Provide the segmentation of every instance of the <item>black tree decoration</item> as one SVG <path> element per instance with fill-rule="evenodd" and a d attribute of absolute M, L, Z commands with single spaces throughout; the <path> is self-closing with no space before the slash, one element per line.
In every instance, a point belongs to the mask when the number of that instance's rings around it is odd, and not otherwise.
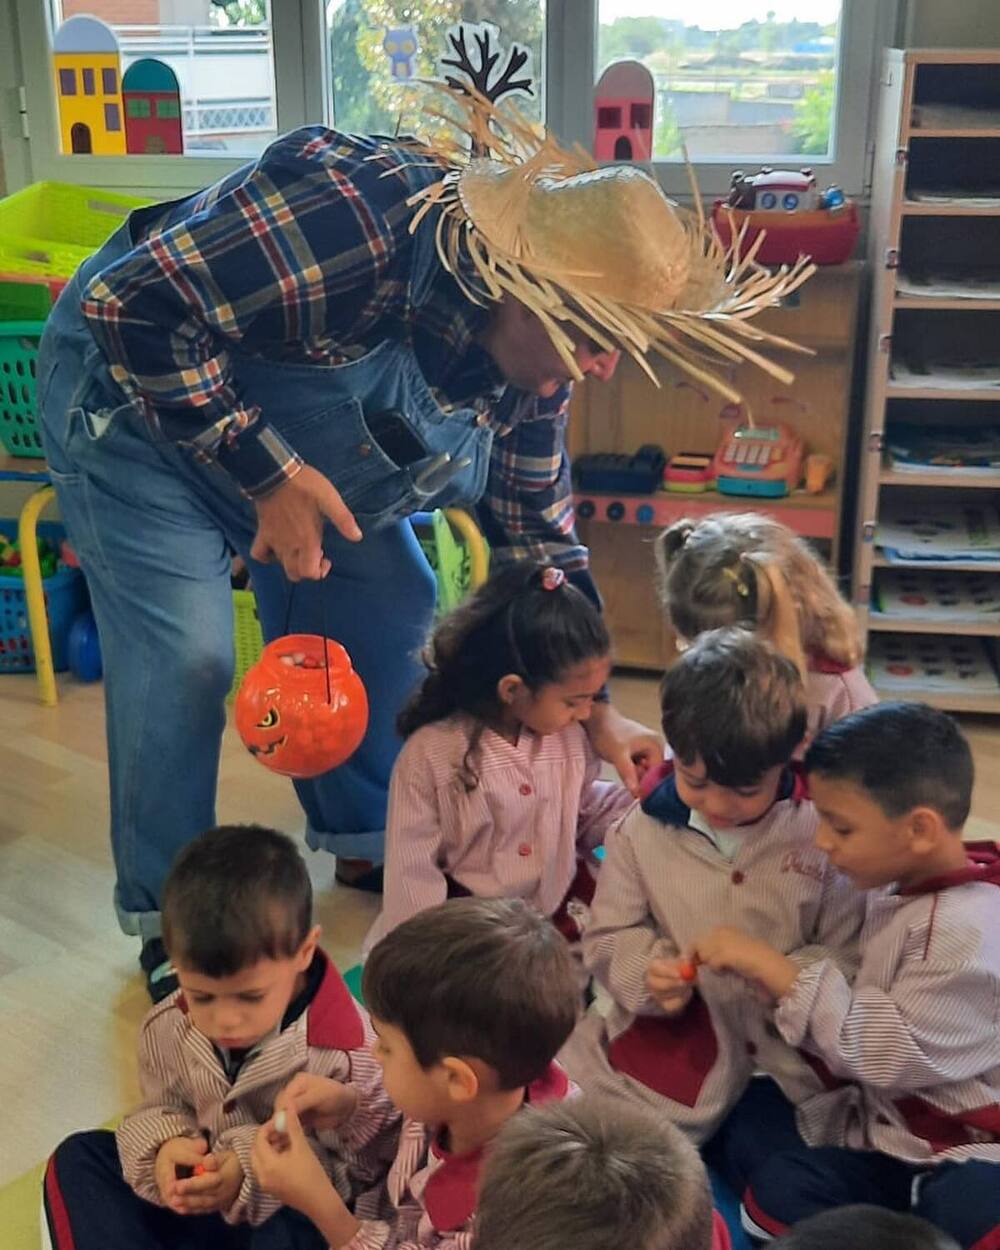
<path fill-rule="evenodd" d="M 494 104 L 501 96 L 517 91 L 523 91 L 530 95 L 534 94 L 531 79 L 514 77 L 529 60 L 529 51 L 515 44 L 511 44 L 506 63 L 497 79 L 491 82 L 494 69 L 502 53 L 491 48 L 490 28 L 484 24 L 478 29 L 462 22 L 456 31 L 449 32 L 448 38 L 455 55 L 441 58 L 440 65 L 454 67 L 467 81 L 452 75 L 444 75 L 448 86 L 467 95 L 472 94 L 470 87 Z M 479 66 L 474 65 L 466 40 L 466 31 L 471 29 L 479 51 Z"/>

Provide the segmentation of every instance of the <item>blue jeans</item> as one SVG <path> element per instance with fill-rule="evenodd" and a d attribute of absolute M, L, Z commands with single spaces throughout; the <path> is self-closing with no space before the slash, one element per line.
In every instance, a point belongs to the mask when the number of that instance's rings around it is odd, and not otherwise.
<path fill-rule="evenodd" d="M 233 621 L 229 574 L 231 549 L 247 559 L 266 640 L 287 632 L 327 632 L 345 646 L 367 688 L 371 724 L 359 750 L 345 765 L 319 778 L 294 783 L 306 815 L 308 845 L 381 863 L 388 781 L 399 746 L 394 716 L 421 673 L 416 658 L 432 621 L 435 581 L 405 516 L 419 509 L 479 497 L 485 484 L 492 434 L 469 412 L 441 413 L 409 349 L 387 341 L 358 361 L 332 368 L 261 361 L 233 351 L 235 383 L 305 460 L 332 480 L 356 515 L 366 537 L 351 545 L 328 526 L 323 542 L 333 570 L 322 583 L 300 582 L 293 591 L 280 568 L 248 559 L 257 521 L 252 506 L 218 465 L 200 463 L 188 449 L 157 440 L 114 382 L 80 311 L 80 293 L 91 276 L 131 247 L 127 224 L 73 278 L 50 317 L 39 356 L 38 393 L 45 447 L 65 524 L 87 577 L 103 652 L 117 910 L 123 930 L 148 938 L 158 935 L 161 885 L 179 849 L 215 821 L 215 792 L 226 697 L 233 675 Z M 363 414 L 391 409 L 402 413 L 430 454 L 446 450 L 470 464 L 444 493 L 428 498 L 372 441 Z M 414 262 L 417 282 L 434 258 L 430 231 Z"/>

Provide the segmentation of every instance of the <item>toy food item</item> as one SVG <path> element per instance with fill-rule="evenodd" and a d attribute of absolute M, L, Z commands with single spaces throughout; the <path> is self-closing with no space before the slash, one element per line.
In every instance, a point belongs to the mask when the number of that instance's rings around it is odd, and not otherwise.
<path fill-rule="evenodd" d="M 344 763 L 360 745 L 368 725 L 368 703 L 365 689 L 344 648 L 337 642 L 314 635 L 296 634 L 277 639 L 266 646 L 259 661 L 246 673 L 235 700 L 235 723 L 243 743 L 258 762 L 277 773 L 299 779 L 314 777 Z"/>

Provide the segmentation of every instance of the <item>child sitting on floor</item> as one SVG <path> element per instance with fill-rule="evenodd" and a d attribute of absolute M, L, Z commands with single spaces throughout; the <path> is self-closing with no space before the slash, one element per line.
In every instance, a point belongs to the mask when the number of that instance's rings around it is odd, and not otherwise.
<path fill-rule="evenodd" d="M 227 1246 L 232 1239 L 223 1222 L 263 1225 L 260 1244 L 291 1244 L 304 1222 L 259 1187 L 250 1164 L 256 1130 L 270 1118 L 276 1097 L 293 1074 L 305 1071 L 324 1077 L 337 1098 L 336 1127 L 317 1133 L 309 1147 L 345 1202 L 362 1210 L 379 1210 L 378 1190 L 394 1154 L 400 1119 L 383 1089 L 380 1069 L 369 1050 L 375 1035 L 332 964 L 318 947 L 320 929 L 312 924 L 312 888 L 302 857 L 290 839 L 272 829 L 234 825 L 207 831 L 182 850 L 165 883 L 162 911 L 164 941 L 181 987 L 149 1012 L 141 1027 L 139 1069 L 144 1105 L 124 1119 L 117 1132 L 82 1132 L 62 1142 L 47 1165 L 44 1203 L 54 1250 L 115 1250 L 119 1247 Z M 254 1245 L 249 1235 L 239 1245 Z"/>
<path fill-rule="evenodd" d="M 730 1236 L 720 1215 L 713 1211 L 706 1170 L 695 1148 L 675 1126 L 646 1109 L 586 1096 L 525 1111 L 505 1125 L 486 1155 L 476 1221 L 475 1250 L 509 1250 L 510 1246 L 539 1250 L 604 1250 L 613 1244 L 635 1250 L 730 1250 Z"/>
<path fill-rule="evenodd" d="M 289 1108 L 285 1125 L 270 1124 L 258 1132 L 253 1164 L 261 1185 L 311 1218 L 333 1250 L 379 1250 L 383 1247 L 469 1250 L 484 1148 L 522 1107 L 564 1098 L 571 1086 L 553 1058 L 573 1028 L 579 998 L 570 948 L 547 919 L 519 899 L 454 899 L 422 912 L 397 927 L 371 951 L 364 970 L 363 992 L 378 1039 L 374 1053 L 383 1070 L 385 1088 L 405 1116 L 397 1155 L 388 1178 L 388 1193 L 396 1211 L 391 1221 L 362 1220 L 351 1214 L 303 1139 L 295 1111 Z"/>
<path fill-rule="evenodd" d="M 806 686 L 807 740 L 846 713 L 878 701 L 861 667 L 862 646 L 856 616 L 837 590 L 832 578 L 804 541 L 779 522 L 759 513 L 710 515 L 699 522 L 679 520 L 660 535 L 656 547 L 663 607 L 682 645 L 706 630 L 740 623 L 770 641 L 799 668 Z"/>
<path fill-rule="evenodd" d="M 867 1202 L 922 1215 L 954 1236 L 963 1247 L 1000 1245 L 1000 855 L 995 844 L 964 844 L 961 834 L 969 809 L 974 767 L 968 745 L 949 716 L 923 705 L 894 703 L 864 710 L 834 724 L 813 745 L 806 758 L 809 785 L 822 820 L 815 844 L 868 901 L 859 970 L 852 985 L 830 959 L 799 968 L 758 935 L 723 928 L 695 945 L 697 956 L 722 976 L 731 971 L 764 987 L 775 1002 L 774 1025 L 791 1045 L 807 1047 L 844 1084 L 799 1106 L 796 1129 L 791 1110 L 778 1104 L 755 1126 L 747 1126 L 762 1164 L 752 1171 L 744 1205 L 748 1226 L 772 1234 L 815 1212 L 845 1203 Z"/>
<path fill-rule="evenodd" d="M 610 673 L 610 641 L 600 613 L 559 569 L 519 562 L 499 572 L 437 625 L 426 652 L 427 676 L 398 721 L 406 741 L 393 770 L 388 804 L 384 907 L 365 943 L 367 948 L 414 913 L 455 896 L 520 897 L 556 922 L 567 937 L 578 937 L 568 897 L 576 881 L 580 904 L 589 902 L 594 880 L 583 860 L 602 843 L 606 829 L 633 801 L 623 786 L 597 779 L 601 766 L 583 726 Z"/>
<path fill-rule="evenodd" d="M 684 957 L 696 940 L 722 921 L 741 924 L 804 964 L 829 955 L 851 967 L 864 908 L 849 885 L 812 845 L 817 819 L 790 760 L 806 724 L 802 684 L 794 664 L 746 629 L 733 628 L 702 633 L 667 672 L 661 688 L 663 728 L 675 758 L 663 764 L 647 797 L 611 831 L 583 943 L 585 963 L 614 1001 L 606 1019 L 594 1011 L 582 1020 L 561 1059 L 580 1087 L 650 1104 L 702 1143 L 720 1126 L 758 1070 L 773 1074 L 795 1101 L 821 1090 L 821 1079 L 805 1059 L 774 1033 L 765 1005 L 733 978 L 688 966 Z"/>

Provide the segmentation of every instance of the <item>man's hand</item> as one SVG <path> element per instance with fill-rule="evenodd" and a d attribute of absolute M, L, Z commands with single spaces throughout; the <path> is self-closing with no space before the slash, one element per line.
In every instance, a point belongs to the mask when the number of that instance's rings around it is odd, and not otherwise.
<path fill-rule="evenodd" d="M 196 1137 L 178 1137 L 169 1139 L 160 1146 L 156 1157 L 154 1173 L 161 1200 L 164 1206 L 177 1210 L 174 1204 L 177 1198 L 176 1187 L 178 1183 L 177 1168 L 193 1171 L 195 1167 L 204 1165 L 209 1146 L 202 1136 Z"/>
<path fill-rule="evenodd" d="M 715 972 L 731 972 L 760 985 L 772 999 L 779 999 L 790 990 L 800 971 L 795 963 L 769 944 L 733 927 L 718 926 L 699 938 L 692 951 L 692 956 Z"/>
<path fill-rule="evenodd" d="M 177 1180 L 174 1187 L 174 1198 L 170 1204 L 171 1209 L 180 1214 L 202 1214 L 227 1211 L 236 1201 L 243 1183 L 244 1173 L 238 1157 L 234 1151 L 226 1150 L 206 1155 L 200 1161 L 201 1173 L 188 1178 Z"/>
<path fill-rule="evenodd" d="M 623 783 L 633 795 L 638 796 L 640 782 L 645 773 L 662 762 L 664 757 L 663 742 L 658 734 L 637 722 L 625 718 L 609 703 L 595 702 L 585 725 L 591 744 L 598 755 L 616 768 Z"/>
<path fill-rule="evenodd" d="M 250 555 L 261 562 L 279 561 L 290 581 L 323 579 L 330 570 L 330 560 L 323 555 L 322 542 L 324 521 L 329 519 L 344 538 L 357 542 L 363 536 L 353 515 L 334 486 L 324 475 L 305 464 L 300 470 L 271 493 L 255 502 L 258 521 L 257 532 Z"/>
<path fill-rule="evenodd" d="M 682 959 L 654 958 L 649 961 L 646 971 L 646 987 L 649 994 L 661 1009 L 670 1016 L 680 1014 L 688 1004 L 692 996 L 694 989 L 689 972 L 689 961 Z"/>
<path fill-rule="evenodd" d="M 356 1088 L 332 1079 L 300 1071 L 278 1095 L 274 1104 L 275 1112 L 292 1107 L 305 1127 L 320 1131 L 336 1129 L 353 1115 L 357 1107 L 358 1098 Z"/>

